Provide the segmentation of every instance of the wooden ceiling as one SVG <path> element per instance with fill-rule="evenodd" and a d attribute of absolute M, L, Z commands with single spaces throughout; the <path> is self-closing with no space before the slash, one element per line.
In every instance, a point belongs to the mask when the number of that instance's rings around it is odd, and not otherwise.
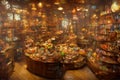
<path fill-rule="evenodd" d="M 25 6 L 29 4 L 30 3 L 35 3 L 42 2 L 50 4 L 52 4 L 56 1 L 62 1 L 60 2 L 64 1 L 66 5 L 67 4 L 71 4 L 69 5 L 73 4 L 90 4 L 103 5 L 108 3 L 113 0 L 8 0 L 9 2 L 13 4 L 17 4 L 23 6 Z M 85 3 L 83 3 L 83 2 L 84 2 Z"/>
<path fill-rule="evenodd" d="M 45 3 L 43 4 L 48 4 L 51 6 L 48 8 L 53 9 L 55 9 L 53 8 L 57 6 L 54 4 L 56 1 L 63 2 L 65 2 L 60 4 L 61 5 L 64 7 L 68 7 L 70 9 L 71 7 L 71 9 L 77 6 L 84 5 L 95 5 L 99 7 L 99 6 L 103 6 L 107 4 L 111 1 L 113 0 L 6 0 L 10 2 L 9 3 L 18 5 L 22 7 L 23 8 L 29 8 L 30 7 L 29 4 L 32 3 L 36 4 L 36 5 L 40 2 Z M 44 8 L 46 8 L 45 5 Z"/>
<path fill-rule="evenodd" d="M 10 2 L 8 3 L 15 4 L 21 6 L 21 8 L 28 8 L 26 9 L 30 10 L 30 5 L 28 4 L 33 3 L 37 6 L 38 3 L 41 2 L 45 4 L 51 5 L 49 7 L 45 6 L 44 7 L 45 11 L 49 12 L 53 11 L 57 10 L 55 9 L 60 5 L 57 5 L 53 4 L 57 1 L 61 2 L 60 6 L 64 7 L 64 11 L 65 9 L 67 11 L 68 9 L 68 11 L 73 9 L 78 6 L 85 5 L 83 6 L 91 5 L 95 5 L 99 8 L 101 6 L 105 6 L 103 5 L 109 4 L 109 2 L 113 1 L 111 0 L 6 0 Z M 62 3 L 63 2 L 65 3 Z"/>

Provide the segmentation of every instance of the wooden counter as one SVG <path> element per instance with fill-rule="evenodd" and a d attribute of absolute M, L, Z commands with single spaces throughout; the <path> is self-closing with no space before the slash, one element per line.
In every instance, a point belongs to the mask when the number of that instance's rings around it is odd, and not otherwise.
<path fill-rule="evenodd" d="M 27 56 L 26 55 L 27 69 L 34 74 L 39 75 L 37 76 L 42 76 L 46 78 L 56 78 L 54 79 L 60 78 L 58 79 L 62 78 L 63 72 L 65 71 L 63 71 L 61 63 L 57 62 L 47 62 L 37 61 L 33 60 Z"/>

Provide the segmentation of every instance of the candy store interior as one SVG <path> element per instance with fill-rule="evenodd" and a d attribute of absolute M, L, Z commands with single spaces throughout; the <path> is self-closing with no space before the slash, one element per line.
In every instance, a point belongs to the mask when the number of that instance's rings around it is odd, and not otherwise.
<path fill-rule="evenodd" d="M 0 0 L 0 58 L 0 80 L 120 80 L 120 0 Z"/>

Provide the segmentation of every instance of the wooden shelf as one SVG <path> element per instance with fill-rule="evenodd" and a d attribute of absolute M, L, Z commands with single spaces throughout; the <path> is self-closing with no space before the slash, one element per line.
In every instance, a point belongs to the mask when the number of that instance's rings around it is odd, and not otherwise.
<path fill-rule="evenodd" d="M 111 15 L 115 15 L 120 13 L 120 9 L 119 11 L 109 13 L 99 16 L 101 17 L 110 16 Z"/>
<path fill-rule="evenodd" d="M 114 57 L 115 55 L 113 53 L 104 51 L 105 50 L 100 49 L 100 53 L 98 52 L 96 53 L 101 54 L 104 56 Z"/>
<path fill-rule="evenodd" d="M 105 80 L 111 80 L 112 79 L 113 80 L 118 77 L 120 76 L 119 71 L 120 73 L 120 69 L 118 72 L 114 72 L 110 70 L 105 71 L 107 70 L 102 70 L 101 71 L 100 66 L 103 67 L 98 63 L 94 63 L 90 61 L 92 60 L 88 60 L 88 63 L 87 63 L 89 67 L 95 74 L 100 80 L 102 79 Z"/>
<path fill-rule="evenodd" d="M 101 58 L 100 56 L 100 61 L 104 62 L 108 64 L 118 64 L 118 62 L 113 59 L 109 57 L 102 56 Z"/>
<path fill-rule="evenodd" d="M 120 52 L 116 50 L 107 50 L 103 48 L 99 47 L 101 49 L 107 52 L 113 53 L 117 53 L 116 54 Z"/>

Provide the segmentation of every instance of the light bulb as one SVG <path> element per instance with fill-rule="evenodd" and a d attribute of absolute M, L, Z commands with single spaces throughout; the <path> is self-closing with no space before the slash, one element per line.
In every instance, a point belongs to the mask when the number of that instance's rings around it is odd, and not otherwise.
<path fill-rule="evenodd" d="M 63 10 L 63 7 L 58 7 L 58 10 Z"/>

